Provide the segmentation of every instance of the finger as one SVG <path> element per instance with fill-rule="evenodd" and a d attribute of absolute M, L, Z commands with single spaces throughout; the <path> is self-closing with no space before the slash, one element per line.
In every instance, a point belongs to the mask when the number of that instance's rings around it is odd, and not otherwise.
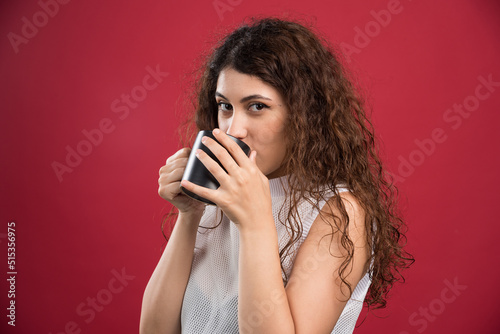
<path fill-rule="evenodd" d="M 232 158 L 237 164 L 238 166 L 243 167 L 248 161 L 248 157 L 239 145 L 232 139 L 226 134 L 218 129 L 214 129 L 213 132 L 214 136 L 222 145 L 228 152 Z"/>
<path fill-rule="evenodd" d="M 182 168 L 185 169 L 187 165 L 189 158 L 187 157 L 181 157 L 183 158 L 178 158 L 170 162 L 166 165 L 164 167 L 163 172 L 169 173 L 170 172 L 176 169 Z"/>
<path fill-rule="evenodd" d="M 174 169 L 182 166 L 186 166 L 188 161 L 191 150 L 190 148 L 182 148 L 171 156 L 166 160 L 166 164 L 160 168 L 159 173 L 160 175 L 165 172 L 169 172 Z"/>
<path fill-rule="evenodd" d="M 189 157 L 190 151 L 191 153 L 191 148 L 188 148 L 186 147 L 179 150 L 171 156 L 166 160 L 166 164 L 175 160 L 179 158 L 182 158 Z"/>
<path fill-rule="evenodd" d="M 158 183 L 161 185 L 166 185 L 170 183 L 176 182 L 180 182 L 184 173 L 184 168 L 178 168 L 168 173 L 164 173 L 159 176 Z"/>
<path fill-rule="evenodd" d="M 213 139 L 208 137 L 203 137 L 202 142 L 219 161 L 222 165 L 225 170 L 230 174 L 234 174 L 237 170 L 239 168 L 236 162 L 225 147 Z"/>
<path fill-rule="evenodd" d="M 180 184 L 183 187 L 187 190 L 199 196 L 217 204 L 216 200 L 216 190 L 211 189 L 200 186 L 186 180 L 182 180 Z"/>
<path fill-rule="evenodd" d="M 180 181 L 176 182 L 170 183 L 167 185 L 160 185 L 158 190 L 158 194 L 163 198 L 170 201 L 180 194 L 181 194 L 180 185 Z"/>
<path fill-rule="evenodd" d="M 207 169 L 215 178 L 221 185 L 228 177 L 229 177 L 227 172 L 211 157 L 206 153 L 200 149 L 198 149 L 195 153 L 197 157 Z M 234 167 L 236 165 L 234 161 L 233 162 Z M 224 150 L 222 147 L 220 148 Z M 219 160 L 220 162 L 220 158 L 218 158 Z"/>
<path fill-rule="evenodd" d="M 257 151 L 253 150 L 252 150 L 249 157 L 250 161 L 254 163 L 255 165 L 256 163 Z"/>

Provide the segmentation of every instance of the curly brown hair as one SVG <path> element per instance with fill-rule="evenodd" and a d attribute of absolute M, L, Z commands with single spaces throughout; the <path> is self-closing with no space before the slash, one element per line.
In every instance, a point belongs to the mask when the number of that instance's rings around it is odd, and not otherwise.
<path fill-rule="evenodd" d="M 388 179 L 380 159 L 372 125 L 364 110 L 363 101 L 340 61 L 340 57 L 324 38 L 302 23 L 274 18 L 251 19 L 220 40 L 210 53 L 203 66 L 195 88 L 194 114 L 196 130 L 211 130 L 218 126 L 218 108 L 215 98 L 218 76 L 223 69 L 231 68 L 241 73 L 255 76 L 277 89 L 283 96 L 289 111 L 286 127 L 287 152 L 283 167 L 288 178 L 291 206 L 285 225 L 291 232 L 290 241 L 280 252 L 282 262 L 290 248 L 299 240 L 302 233 L 302 224 L 296 213 L 298 202 L 312 195 L 316 203 L 320 200 L 325 200 L 325 187 L 338 194 L 336 185 L 343 184 L 347 186 L 365 211 L 366 241 L 373 251 L 366 263 L 372 282 L 365 300 L 367 306 L 375 308 L 385 307 L 388 292 L 396 281 L 404 281 L 400 270 L 407 268 L 415 259 L 404 250 L 406 226 L 397 209 L 398 190 Z M 340 196 L 334 196 L 333 200 L 341 213 L 340 217 L 333 216 L 332 234 L 341 232 L 341 243 L 347 255 L 338 271 L 340 278 L 352 294 L 353 289 L 346 280 L 354 253 L 354 245 L 348 234 L 349 218 Z"/>

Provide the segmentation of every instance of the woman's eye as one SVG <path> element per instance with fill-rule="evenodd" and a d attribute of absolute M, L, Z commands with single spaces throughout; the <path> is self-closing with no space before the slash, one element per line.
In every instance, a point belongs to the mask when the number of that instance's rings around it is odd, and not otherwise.
<path fill-rule="evenodd" d="M 218 109 L 221 111 L 225 111 L 223 112 L 230 111 L 232 110 L 232 106 L 230 104 L 222 102 L 219 102 L 218 105 Z"/>
<path fill-rule="evenodd" d="M 268 106 L 262 103 L 255 103 L 251 105 L 250 108 L 253 111 L 261 111 L 265 108 L 268 108 Z"/>

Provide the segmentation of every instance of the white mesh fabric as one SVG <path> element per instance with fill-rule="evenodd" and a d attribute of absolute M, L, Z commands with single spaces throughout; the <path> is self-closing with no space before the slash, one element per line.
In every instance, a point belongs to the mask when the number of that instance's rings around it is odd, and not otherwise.
<path fill-rule="evenodd" d="M 350 298 L 346 304 L 343 311 L 336 324 L 331 334 L 345 334 L 353 332 L 358 318 L 361 311 L 363 307 L 363 302 L 371 282 L 370 278 L 368 272 L 358 283 Z"/>
<path fill-rule="evenodd" d="M 221 222 L 221 213 L 215 206 L 207 206 L 199 226 L 212 227 L 221 224 L 214 229 L 199 228 L 195 248 L 190 278 L 185 293 L 182 307 L 181 318 L 182 333 L 191 334 L 238 333 L 238 268 L 239 234 L 237 227 L 224 216 Z M 366 293 L 370 284 L 370 280 L 367 273 L 356 287 L 351 298 L 347 303 L 332 333 L 352 333 L 363 304 Z M 286 178 L 270 179 L 271 194 L 273 202 L 273 214 L 277 230 L 280 250 L 286 245 L 289 235 L 283 223 L 289 209 L 285 194 Z M 292 267 L 296 251 L 304 240 L 312 224 L 318 213 L 309 202 L 303 201 L 299 206 L 298 210 L 303 226 L 303 234 L 283 262 L 284 268 L 288 276 Z M 347 189 L 339 189 L 340 192 Z"/>

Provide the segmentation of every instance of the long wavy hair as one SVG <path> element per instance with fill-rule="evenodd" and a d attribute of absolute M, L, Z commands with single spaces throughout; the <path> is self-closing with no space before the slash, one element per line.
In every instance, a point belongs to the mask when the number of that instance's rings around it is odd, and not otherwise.
<path fill-rule="evenodd" d="M 284 98 L 289 112 L 286 127 L 287 152 L 283 167 L 288 176 L 290 208 L 285 224 L 291 235 L 290 240 L 280 252 L 282 265 L 291 248 L 301 238 L 302 224 L 297 214 L 298 202 L 313 196 L 313 204 L 325 199 L 325 187 L 337 194 L 336 185 L 343 184 L 347 186 L 365 211 L 366 241 L 373 251 L 366 265 L 372 280 L 365 302 L 369 307 L 378 308 L 386 306 L 387 294 L 395 282 L 404 280 L 400 272 L 415 260 L 404 250 L 406 226 L 397 209 L 397 190 L 388 178 L 380 159 L 372 125 L 365 112 L 362 99 L 341 62 L 341 58 L 324 38 L 302 23 L 274 18 L 250 20 L 221 39 L 210 52 L 203 64 L 194 89 L 193 110 L 196 130 L 211 130 L 218 126 L 218 108 L 215 98 L 218 76 L 223 69 L 231 68 L 241 73 L 256 76 L 279 91 Z M 339 217 L 333 215 L 332 234 L 341 233 L 341 244 L 347 255 L 338 271 L 339 276 L 352 294 L 353 289 L 346 279 L 353 261 L 354 245 L 348 234 L 349 218 L 340 195 L 333 198 L 341 213 Z"/>

